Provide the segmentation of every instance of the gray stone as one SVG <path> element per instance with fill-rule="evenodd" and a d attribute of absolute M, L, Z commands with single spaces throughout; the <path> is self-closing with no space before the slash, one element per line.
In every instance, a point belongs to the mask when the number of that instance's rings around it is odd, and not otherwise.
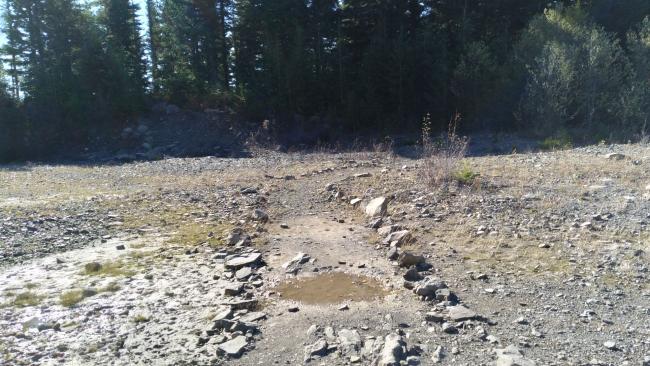
<path fill-rule="evenodd" d="M 289 261 L 283 264 L 282 266 L 286 273 L 296 273 L 302 264 L 303 264 L 307 262 L 312 258 L 310 256 L 304 253 L 300 252 L 293 258 Z"/>
<path fill-rule="evenodd" d="M 604 342 L 604 347 L 610 350 L 616 350 L 617 348 L 616 342 L 612 341 L 608 341 Z"/>
<path fill-rule="evenodd" d="M 497 358 L 495 366 L 535 366 L 535 362 L 524 357 L 520 350 L 514 345 L 510 345 L 503 349 L 496 349 L 495 352 L 497 354 Z"/>
<path fill-rule="evenodd" d="M 306 346 L 305 349 L 305 361 L 309 361 L 312 357 L 317 356 L 323 356 L 327 354 L 328 344 L 326 340 L 321 338 L 321 339 L 317 340 L 314 344 Z"/>
<path fill-rule="evenodd" d="M 267 314 L 263 312 L 252 312 L 246 314 L 240 318 L 240 321 L 247 323 L 249 323 L 261 320 L 266 318 Z"/>
<path fill-rule="evenodd" d="M 256 209 L 253 214 L 253 216 L 252 216 L 255 221 L 258 221 L 264 223 L 268 222 L 269 218 L 268 214 L 264 211 L 260 209 Z"/>
<path fill-rule="evenodd" d="M 411 268 L 404 274 L 403 278 L 407 281 L 419 281 L 423 279 L 423 276 L 418 272 L 416 268 Z"/>
<path fill-rule="evenodd" d="M 457 305 L 455 306 L 447 307 L 446 312 L 446 316 L 449 320 L 456 321 L 460 321 L 471 320 L 477 318 L 477 314 L 463 305 Z"/>
<path fill-rule="evenodd" d="M 405 355 L 405 350 L 406 344 L 403 338 L 396 334 L 393 333 L 386 336 L 384 346 L 381 352 L 380 359 L 378 365 L 381 366 L 396 366 L 400 365 L 400 361 L 404 359 Z"/>
<path fill-rule="evenodd" d="M 383 240 L 384 245 L 389 245 L 393 247 L 397 246 L 398 247 L 410 242 L 412 238 L 410 231 L 407 230 L 397 231 L 390 234 Z"/>
<path fill-rule="evenodd" d="M 249 267 L 243 267 L 241 268 L 235 272 L 235 277 L 237 280 L 244 281 L 248 279 L 252 274 L 253 273 L 251 268 Z"/>
<path fill-rule="evenodd" d="M 420 255 L 416 255 L 409 252 L 403 252 L 399 255 L 398 259 L 398 263 L 400 267 L 408 268 L 409 267 L 418 265 L 425 262 L 426 261 L 424 257 Z"/>
<path fill-rule="evenodd" d="M 250 266 L 258 263 L 262 257 L 261 253 L 255 252 L 235 257 L 225 262 L 225 269 L 232 269 L 236 270 L 246 266 Z"/>
<path fill-rule="evenodd" d="M 605 155 L 605 158 L 609 160 L 615 160 L 617 161 L 622 160 L 623 160 L 627 157 L 623 154 L 619 153 L 610 153 Z"/>
<path fill-rule="evenodd" d="M 436 291 L 440 289 L 447 288 L 447 286 L 445 283 L 438 279 L 430 277 L 427 277 L 415 287 L 413 291 L 416 295 L 425 297 L 426 298 L 431 299 L 435 298 Z"/>
<path fill-rule="evenodd" d="M 218 346 L 218 350 L 229 356 L 234 357 L 240 357 L 248 343 L 245 336 L 239 336 L 229 341 L 224 343 L 223 343 Z"/>
<path fill-rule="evenodd" d="M 453 324 L 446 322 L 442 324 L 442 331 L 445 333 L 450 334 L 454 334 L 458 333 L 458 330 Z"/>
<path fill-rule="evenodd" d="M 341 329 L 338 333 L 338 337 L 340 344 L 341 350 L 346 353 L 355 352 L 359 351 L 361 344 L 362 344 L 360 334 L 355 330 Z"/>
<path fill-rule="evenodd" d="M 374 217 L 385 216 L 387 209 L 387 199 L 384 197 L 378 197 L 369 202 L 365 209 L 365 214 L 369 217 Z"/>
<path fill-rule="evenodd" d="M 243 288 L 241 284 L 235 283 L 227 283 L 222 289 L 222 291 L 223 295 L 228 296 L 235 296 L 242 292 Z"/>
<path fill-rule="evenodd" d="M 399 256 L 398 248 L 396 247 L 391 247 L 388 252 L 387 254 L 387 258 L 390 260 L 396 260 Z"/>

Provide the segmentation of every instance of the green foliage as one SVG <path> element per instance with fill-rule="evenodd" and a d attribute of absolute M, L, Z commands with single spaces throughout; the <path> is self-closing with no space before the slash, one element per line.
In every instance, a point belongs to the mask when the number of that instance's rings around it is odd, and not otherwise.
<path fill-rule="evenodd" d="M 562 128 L 580 129 L 595 137 L 619 136 L 627 132 L 617 127 L 624 127 L 624 118 L 629 112 L 629 107 L 622 103 L 629 87 L 629 61 L 617 39 L 589 20 L 587 14 L 578 6 L 565 9 L 561 8 L 546 10 L 543 14 L 532 21 L 519 43 L 517 53 L 527 81 L 518 113 L 519 121 L 539 135 L 547 135 Z"/>
<path fill-rule="evenodd" d="M 148 35 L 145 42 L 134 0 L 1 0 L 5 43 L 0 51 L 4 72 L 0 79 L 0 160 L 44 155 L 63 146 L 88 144 L 96 135 L 113 134 L 123 122 L 142 112 L 149 97 L 197 109 L 230 108 L 254 120 L 274 120 L 279 127 L 310 129 L 309 121 L 326 121 L 329 128 L 344 131 L 370 130 L 376 132 L 419 128 L 420 116 L 431 114 L 432 131 L 444 131 L 448 117 L 458 112 L 466 117 L 465 130 L 488 128 L 496 130 L 517 127 L 545 138 L 562 129 L 595 140 L 604 137 L 619 140 L 642 134 L 650 113 L 650 37 L 649 2 L 645 0 L 548 1 L 544 0 L 463 1 L 449 0 L 312 0 L 146 0 Z"/>
<path fill-rule="evenodd" d="M 453 173 L 454 179 L 458 182 L 463 185 L 471 185 L 475 180 L 475 179 L 479 177 L 479 174 L 473 171 L 470 165 L 466 161 L 459 170 Z"/>
<path fill-rule="evenodd" d="M 60 304 L 66 307 L 73 307 L 85 299 L 83 290 L 79 289 L 74 290 L 66 291 L 60 295 L 59 300 Z"/>
<path fill-rule="evenodd" d="M 567 133 L 561 133 L 552 137 L 548 137 L 543 140 L 539 143 L 539 147 L 541 150 L 550 151 L 569 149 L 573 146 L 571 138 Z"/>
<path fill-rule="evenodd" d="M 34 306 L 38 305 L 41 301 L 42 297 L 32 292 L 28 291 L 27 292 L 23 292 L 16 295 L 14 299 L 11 301 L 10 305 L 17 307 L 25 307 Z"/>

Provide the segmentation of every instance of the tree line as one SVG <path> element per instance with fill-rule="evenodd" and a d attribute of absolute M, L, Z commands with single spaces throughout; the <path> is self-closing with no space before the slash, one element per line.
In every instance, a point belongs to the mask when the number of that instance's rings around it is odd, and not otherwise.
<path fill-rule="evenodd" d="M 270 119 L 283 126 L 326 122 L 333 130 L 357 133 L 389 133 L 419 129 L 423 115 L 431 115 L 436 128 L 443 128 L 451 115 L 462 114 L 465 131 L 518 129 L 537 136 L 589 136 L 584 140 L 627 139 L 644 134 L 650 111 L 650 3 L 646 0 L 586 0 L 580 1 L 510 0 L 145 0 L 146 26 L 138 18 L 139 7 L 131 0 L 1 0 L 5 44 L 0 51 L 0 156 L 9 157 L 40 155 L 69 144 L 84 144 L 124 126 L 125 122 L 146 111 L 152 101 L 161 100 L 194 109 L 226 107 L 253 121 Z"/>

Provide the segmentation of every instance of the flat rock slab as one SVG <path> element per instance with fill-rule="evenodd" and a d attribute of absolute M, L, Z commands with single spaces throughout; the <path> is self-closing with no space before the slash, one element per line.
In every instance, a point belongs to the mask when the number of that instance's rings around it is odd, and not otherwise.
<path fill-rule="evenodd" d="M 503 349 L 496 349 L 497 359 L 494 366 L 536 366 L 535 362 L 524 357 L 520 350 L 514 345 L 511 345 Z"/>
<path fill-rule="evenodd" d="M 226 261 L 225 266 L 226 269 L 238 269 L 246 266 L 250 266 L 255 264 L 259 262 L 262 256 L 262 253 L 251 253 L 247 254 L 238 256 Z"/>
<path fill-rule="evenodd" d="M 446 309 L 446 317 L 450 320 L 454 321 L 458 321 L 471 320 L 477 318 L 477 314 L 473 311 L 462 305 L 455 306 L 451 306 Z"/>
<path fill-rule="evenodd" d="M 218 349 L 225 354 L 232 357 L 240 357 L 248 343 L 245 336 L 239 336 L 229 341 L 218 345 Z"/>

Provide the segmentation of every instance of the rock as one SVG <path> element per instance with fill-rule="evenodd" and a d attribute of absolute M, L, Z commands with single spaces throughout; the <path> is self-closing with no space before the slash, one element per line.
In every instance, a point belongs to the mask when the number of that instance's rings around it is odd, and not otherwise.
<path fill-rule="evenodd" d="M 361 358 L 358 356 L 351 356 L 350 359 L 350 363 L 357 363 L 361 362 Z"/>
<path fill-rule="evenodd" d="M 368 223 L 368 227 L 375 229 L 379 228 L 382 224 L 383 223 L 383 219 L 380 217 L 378 217 L 373 219 Z"/>
<path fill-rule="evenodd" d="M 307 336 L 310 337 L 320 331 L 320 327 L 318 325 L 314 324 L 310 326 L 307 331 Z"/>
<path fill-rule="evenodd" d="M 250 266 L 256 264 L 261 260 L 262 254 L 257 252 L 254 252 L 243 255 L 237 256 L 225 262 L 225 268 L 235 270 L 246 266 Z"/>
<path fill-rule="evenodd" d="M 355 174 L 355 178 L 364 178 L 373 176 L 368 172 L 365 172 L 361 173 Z"/>
<path fill-rule="evenodd" d="M 412 237 L 410 231 L 406 230 L 398 231 L 389 234 L 383 241 L 383 243 L 390 246 L 395 247 L 395 246 L 399 247 L 411 241 Z"/>
<path fill-rule="evenodd" d="M 240 318 L 240 321 L 247 323 L 250 323 L 261 320 L 266 318 L 267 314 L 263 312 L 250 312 L 252 313 L 248 313 Z"/>
<path fill-rule="evenodd" d="M 435 363 L 440 363 L 445 356 L 444 350 L 443 350 L 442 346 L 437 346 L 437 347 L 433 353 L 432 357 L 432 361 Z"/>
<path fill-rule="evenodd" d="M 617 350 L 617 347 L 616 342 L 612 341 L 608 341 L 604 342 L 604 347 L 610 350 Z"/>
<path fill-rule="evenodd" d="M 253 214 L 252 217 L 255 221 L 258 221 L 264 223 L 268 222 L 269 218 L 268 214 L 264 211 L 260 209 L 256 209 Z"/>
<path fill-rule="evenodd" d="M 519 324 L 521 325 L 525 325 L 529 324 L 528 320 L 527 319 L 523 317 L 518 317 L 513 323 Z"/>
<path fill-rule="evenodd" d="M 406 344 L 403 338 L 396 334 L 393 333 L 386 336 L 384 346 L 381 352 L 380 359 L 378 365 L 381 366 L 400 366 L 400 361 L 404 359 L 405 355 L 405 350 Z"/>
<path fill-rule="evenodd" d="M 338 307 L 339 312 L 340 311 L 342 311 L 349 310 L 349 306 L 346 304 L 344 304 Z"/>
<path fill-rule="evenodd" d="M 365 209 L 365 214 L 370 217 L 377 217 L 385 215 L 387 210 L 387 199 L 384 197 L 378 197 L 369 202 Z"/>
<path fill-rule="evenodd" d="M 458 330 L 453 324 L 446 322 L 442 324 L 442 331 L 445 333 L 450 334 L 454 334 L 458 333 Z"/>
<path fill-rule="evenodd" d="M 235 296 L 239 294 L 243 289 L 242 285 L 240 284 L 234 283 L 230 283 L 228 284 L 222 288 L 222 292 L 224 296 Z"/>
<path fill-rule="evenodd" d="M 414 293 L 419 296 L 423 296 L 424 298 L 431 299 L 435 298 L 436 291 L 440 289 L 447 288 L 447 285 L 443 282 L 441 280 L 430 277 L 427 277 L 414 288 Z"/>
<path fill-rule="evenodd" d="M 256 188 L 252 187 L 244 187 L 246 188 L 242 188 L 240 192 L 242 193 L 240 194 L 246 195 L 257 194 L 258 192 L 258 190 Z"/>
<path fill-rule="evenodd" d="M 613 160 L 618 161 L 626 159 L 626 157 L 624 154 L 618 153 L 608 153 L 610 154 L 606 154 L 605 157 L 608 160 Z"/>
<path fill-rule="evenodd" d="M 455 306 L 447 307 L 446 311 L 446 315 L 447 319 L 458 322 L 459 321 L 471 320 L 477 318 L 477 314 L 463 305 L 457 305 Z"/>
<path fill-rule="evenodd" d="M 242 240 L 242 236 L 244 235 L 243 231 L 244 230 L 240 228 L 236 228 L 231 231 L 226 239 L 226 244 L 230 246 L 236 245 L 236 244 Z"/>
<path fill-rule="evenodd" d="M 391 247 L 388 252 L 387 254 L 387 258 L 390 260 L 396 260 L 399 256 L 398 248 L 396 247 Z"/>
<path fill-rule="evenodd" d="M 328 348 L 328 344 L 326 340 L 321 338 L 321 339 L 317 340 L 314 344 L 306 346 L 305 349 L 305 361 L 309 361 L 312 357 L 317 356 L 325 356 Z"/>
<path fill-rule="evenodd" d="M 535 366 L 535 363 L 531 360 L 525 358 L 521 352 L 515 345 L 510 345 L 503 349 L 496 349 L 497 358 L 495 366 Z"/>
<path fill-rule="evenodd" d="M 425 314 L 425 320 L 429 322 L 433 322 L 440 323 L 444 322 L 445 317 L 443 313 L 435 311 L 431 312 L 429 312 Z"/>
<path fill-rule="evenodd" d="M 357 198 L 355 198 L 350 201 L 350 205 L 351 205 L 355 207 L 359 205 L 362 200 L 363 199 Z"/>
<path fill-rule="evenodd" d="M 401 229 L 399 226 L 395 225 L 387 225 L 389 226 L 384 226 L 378 229 L 377 232 L 380 236 L 384 237 L 392 233 Z"/>
<path fill-rule="evenodd" d="M 408 268 L 409 267 L 416 266 L 426 261 L 424 257 L 420 255 L 415 255 L 409 252 L 403 252 L 399 255 L 398 259 L 398 263 L 400 267 Z"/>
<path fill-rule="evenodd" d="M 335 332 L 333 328 L 330 326 L 328 326 L 324 328 L 324 333 L 328 340 L 336 340 L 337 337 Z"/>
<path fill-rule="evenodd" d="M 440 289 L 435 291 L 437 292 L 435 293 L 437 302 L 438 301 L 446 301 L 454 303 L 456 303 L 458 300 L 457 296 L 451 291 L 448 289 Z"/>
<path fill-rule="evenodd" d="M 341 329 L 338 333 L 338 338 L 340 343 L 340 347 L 343 352 L 346 353 L 354 352 L 358 352 L 361 345 L 362 344 L 360 334 L 355 330 Z"/>
<path fill-rule="evenodd" d="M 282 268 L 286 270 L 284 271 L 287 273 L 295 273 L 299 270 L 300 266 L 301 265 L 308 262 L 311 258 L 309 255 L 304 253 L 300 252 L 294 258 L 287 262 L 282 265 Z"/>
<path fill-rule="evenodd" d="M 291 313 L 295 313 L 299 311 L 299 307 L 297 306 L 291 306 L 286 310 Z"/>
<path fill-rule="evenodd" d="M 228 356 L 233 357 L 240 357 L 248 343 L 245 336 L 237 336 L 237 337 L 227 342 L 223 343 L 218 346 L 218 350 Z"/>
<path fill-rule="evenodd" d="M 285 223 L 281 223 L 280 226 L 280 228 L 285 229 L 289 229 L 289 225 Z"/>
<path fill-rule="evenodd" d="M 241 268 L 235 272 L 235 278 L 240 281 L 244 281 L 248 279 L 252 274 L 253 273 L 251 268 L 249 267 L 243 267 Z"/>
<path fill-rule="evenodd" d="M 126 249 L 125 245 L 121 244 L 116 246 L 116 250 L 124 250 Z"/>
<path fill-rule="evenodd" d="M 423 279 L 423 276 L 418 272 L 416 268 L 413 267 L 408 270 L 403 276 L 403 278 L 407 281 L 419 281 Z"/>

